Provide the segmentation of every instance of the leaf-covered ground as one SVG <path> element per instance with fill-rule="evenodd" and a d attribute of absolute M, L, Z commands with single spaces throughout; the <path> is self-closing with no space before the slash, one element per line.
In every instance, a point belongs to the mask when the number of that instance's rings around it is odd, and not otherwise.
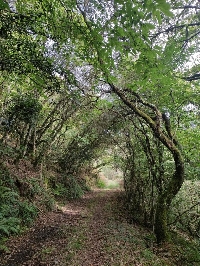
<path fill-rule="evenodd" d="M 121 195 L 123 192 L 108 190 L 97 190 L 87 194 L 83 199 L 73 201 L 65 205 L 50 213 L 41 215 L 32 228 L 21 236 L 13 237 L 9 240 L 8 245 L 9 251 L 0 255 L 0 266 L 40 266 L 44 265 L 49 266 L 102 266 L 161 265 L 199 265 L 194 262 L 188 264 L 187 261 L 182 260 L 175 247 L 172 245 L 159 248 L 153 243 L 151 233 L 147 230 L 137 225 L 128 223 L 124 215 L 124 206 Z"/>

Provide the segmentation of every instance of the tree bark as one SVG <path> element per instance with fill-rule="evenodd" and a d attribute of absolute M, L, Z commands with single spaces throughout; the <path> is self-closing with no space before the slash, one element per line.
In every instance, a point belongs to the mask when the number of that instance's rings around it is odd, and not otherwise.
<path fill-rule="evenodd" d="M 168 240 L 169 238 L 168 230 L 167 225 L 168 207 L 167 209 L 166 199 L 160 195 L 159 195 L 157 203 L 155 219 L 155 233 L 158 245 L 159 244 L 163 242 Z"/>
<path fill-rule="evenodd" d="M 169 209 L 170 211 L 170 206 L 173 199 L 176 195 L 180 189 L 183 183 L 184 179 L 184 164 L 183 160 L 179 151 L 178 150 L 173 154 L 175 165 L 175 171 L 167 187 L 164 192 L 159 195 L 156 209 L 155 222 L 155 232 L 157 240 L 158 245 L 159 244 L 168 240 L 169 239 L 168 228 L 167 228 Z"/>

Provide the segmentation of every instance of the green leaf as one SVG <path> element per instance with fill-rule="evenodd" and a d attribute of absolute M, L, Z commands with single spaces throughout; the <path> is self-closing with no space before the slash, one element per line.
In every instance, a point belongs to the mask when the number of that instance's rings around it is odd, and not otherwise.
<path fill-rule="evenodd" d="M 160 25 L 162 23 L 162 19 L 161 16 L 160 11 L 156 10 L 154 13 L 154 15 Z"/>
<path fill-rule="evenodd" d="M 171 7 L 169 3 L 161 2 L 160 2 L 157 7 L 163 12 L 166 16 L 173 17 L 173 14 L 170 10 Z"/>
<path fill-rule="evenodd" d="M 164 10 L 166 9 L 162 10 L 162 11 L 165 15 L 169 17 L 173 17 L 175 15 L 169 10 Z"/>
<path fill-rule="evenodd" d="M 150 23 L 145 23 L 145 25 L 149 30 L 154 29 L 155 29 L 155 25 L 154 25 Z"/>
<path fill-rule="evenodd" d="M 8 9 L 9 11 L 9 7 L 8 3 L 3 0 L 0 0 L 0 10 L 3 10 Z"/>
<path fill-rule="evenodd" d="M 119 32 L 117 33 L 121 36 L 126 36 L 126 34 L 124 30 L 124 29 L 119 27 L 116 32 Z"/>
<path fill-rule="evenodd" d="M 0 232 L 2 232 L 7 235 L 9 235 L 9 231 L 6 225 L 0 225 Z"/>

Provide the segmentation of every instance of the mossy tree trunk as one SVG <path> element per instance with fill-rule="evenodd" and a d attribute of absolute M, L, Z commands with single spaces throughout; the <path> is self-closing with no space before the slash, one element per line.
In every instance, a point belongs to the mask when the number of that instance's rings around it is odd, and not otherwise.
<path fill-rule="evenodd" d="M 157 203 L 155 219 L 155 232 L 158 244 L 164 241 L 168 240 L 169 236 L 168 234 L 167 221 L 167 215 L 168 211 L 167 208 L 166 201 L 161 194 L 158 198 Z"/>
<path fill-rule="evenodd" d="M 164 241 L 168 240 L 168 230 L 167 225 L 168 219 L 168 215 L 171 203 L 173 199 L 176 195 L 180 189 L 183 183 L 184 177 L 184 163 L 179 150 L 178 149 L 174 149 L 173 154 L 175 166 L 175 171 L 171 178 L 170 182 L 169 183 L 164 192 L 159 195 L 157 203 L 155 222 L 155 232 L 157 239 L 158 244 Z"/>

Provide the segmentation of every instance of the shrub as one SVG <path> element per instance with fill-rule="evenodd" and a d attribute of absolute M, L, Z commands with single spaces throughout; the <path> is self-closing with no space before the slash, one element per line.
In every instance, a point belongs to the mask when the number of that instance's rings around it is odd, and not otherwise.
<path fill-rule="evenodd" d="M 2 185 L 2 180 L 0 183 L 0 236 L 1 238 L 6 235 L 7 236 L 13 233 L 19 233 L 22 226 L 23 225 L 28 225 L 36 218 L 37 214 L 37 208 L 31 203 L 26 200 L 27 201 L 20 201 L 20 198 L 18 193 L 9 188 Z"/>
<path fill-rule="evenodd" d="M 35 219 L 37 217 L 38 211 L 37 207 L 33 204 L 29 202 L 26 199 L 25 201 L 19 202 L 19 215 L 21 219 L 22 223 L 22 224 L 26 225 L 30 225 Z"/>
<path fill-rule="evenodd" d="M 18 207 L 19 195 L 15 192 L 13 191 L 9 188 L 4 185 L 3 184 L 1 180 L 0 183 L 0 249 L 4 249 L 6 248 L 4 244 L 4 238 L 14 233 L 19 233 L 20 231 L 20 219 L 18 216 L 19 212 L 18 211 Z"/>
<path fill-rule="evenodd" d="M 81 187 L 81 186 L 78 182 L 76 178 L 72 176 L 68 176 L 65 180 L 65 183 L 64 183 L 66 190 L 66 197 L 70 199 L 77 198 L 79 198 L 83 196 L 84 192 L 84 191 Z"/>
<path fill-rule="evenodd" d="M 32 96 L 34 95 L 30 94 L 19 94 L 21 95 L 16 95 L 11 98 L 9 107 L 7 111 L 8 115 L 8 119 L 11 123 L 21 121 L 25 121 L 23 122 L 28 123 L 32 122 L 37 119 L 38 116 L 42 108 L 42 106 L 38 99 Z"/>
<path fill-rule="evenodd" d="M 53 189 L 53 193 L 55 196 L 62 197 L 66 197 L 67 193 L 67 188 L 63 186 L 65 185 L 61 183 L 57 183 L 56 185 L 55 183 L 55 188 Z"/>
<path fill-rule="evenodd" d="M 55 196 L 60 198 L 71 199 L 79 198 L 83 195 L 86 190 L 88 190 L 87 186 L 82 182 L 73 176 L 72 175 L 66 176 L 64 174 L 60 176 L 58 180 L 55 180 L 54 185 L 53 183 L 52 191 Z"/>
<path fill-rule="evenodd" d="M 172 204 L 172 208 L 170 220 L 169 224 L 170 223 L 174 225 L 179 229 L 190 234 L 191 235 L 195 237 L 200 237 L 200 204 L 199 200 L 200 196 L 200 181 L 185 181 L 181 189 L 174 200 Z"/>
<path fill-rule="evenodd" d="M 55 202 L 53 190 L 52 188 L 47 188 L 47 184 L 43 185 L 41 185 L 41 180 L 36 178 L 31 178 L 29 181 L 29 182 L 31 186 L 31 191 L 32 195 L 39 197 L 39 201 L 41 206 L 46 208 L 48 211 L 53 210 L 54 206 L 55 206 Z"/>
<path fill-rule="evenodd" d="M 102 179 L 97 179 L 96 184 L 97 188 L 105 189 L 106 188 L 106 184 L 105 181 L 101 180 Z"/>

